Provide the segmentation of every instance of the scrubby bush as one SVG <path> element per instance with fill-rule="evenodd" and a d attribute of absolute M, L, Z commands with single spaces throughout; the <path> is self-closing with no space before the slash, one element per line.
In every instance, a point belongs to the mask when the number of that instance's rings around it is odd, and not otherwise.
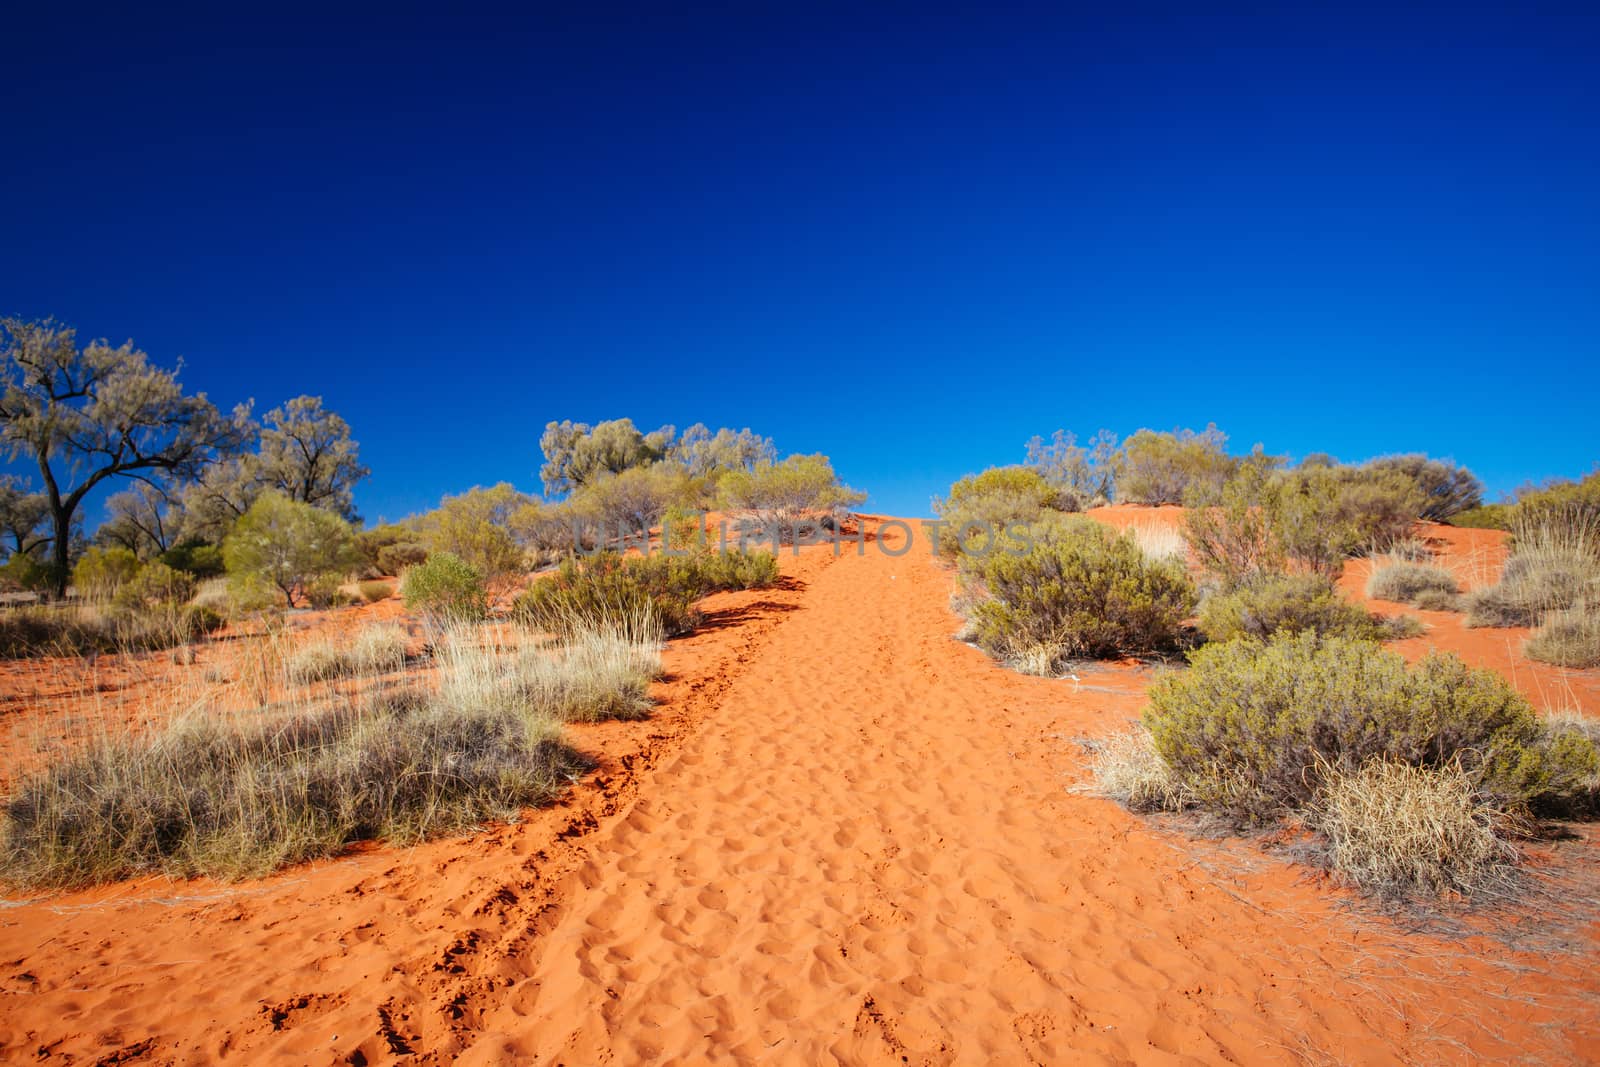
<path fill-rule="evenodd" d="M 425 562 L 407 570 L 402 580 L 401 593 L 407 610 L 421 612 L 436 623 L 481 619 L 488 614 L 488 600 L 484 575 L 476 568 L 450 552 L 435 552 Z"/>
<path fill-rule="evenodd" d="M 1383 457 L 1372 461 L 1366 466 L 1374 471 L 1398 473 L 1411 480 L 1424 501 L 1420 511 L 1420 518 L 1436 521 L 1446 521 L 1464 511 L 1478 507 L 1482 500 L 1483 485 L 1470 470 L 1451 461 L 1431 459 L 1422 453 Z"/>
<path fill-rule="evenodd" d="M 1207 646 L 1192 654 L 1192 669 L 1163 678 L 1152 687 L 1145 719 L 1159 754 L 1197 801 L 1242 823 L 1259 822 L 1311 805 L 1333 775 L 1354 775 L 1374 759 L 1433 769 L 1459 765 L 1481 799 L 1522 808 L 1546 798 L 1570 794 L 1595 774 L 1600 761 L 1592 744 L 1573 735 L 1548 733 L 1527 701 L 1492 671 L 1469 668 L 1454 656 L 1432 654 L 1410 669 L 1403 658 L 1372 642 L 1307 633 L 1277 635 L 1265 642 L 1248 639 Z"/>
<path fill-rule="evenodd" d="M 563 562 L 555 573 L 535 582 L 517 602 L 516 612 L 530 627 L 562 635 L 594 629 L 619 619 L 647 618 L 668 637 L 691 632 L 702 620 L 695 602 L 712 591 L 761 587 L 777 579 L 778 569 L 773 554 L 724 552 L 624 557 L 610 552 Z"/>
<path fill-rule="evenodd" d="M 1577 669 L 1600 667 L 1600 606 L 1590 606 L 1585 609 L 1549 614 L 1535 633 L 1530 636 L 1523 649 L 1530 658 L 1564 667 Z"/>
<path fill-rule="evenodd" d="M 1200 490 L 1218 491 L 1237 468 L 1238 461 L 1226 453 L 1227 437 L 1213 423 L 1201 432 L 1183 429 L 1164 434 L 1143 428 L 1125 440 L 1112 460 L 1117 501 L 1153 505 L 1183 503 L 1187 494 Z"/>
<path fill-rule="evenodd" d="M 1311 822 L 1327 837 L 1327 865 L 1350 882 L 1385 895 L 1455 892 L 1469 894 L 1509 873 L 1518 858 L 1515 848 L 1502 839 L 1508 816 L 1496 804 L 1477 795 L 1473 779 L 1452 762 L 1437 768 L 1379 759 L 1352 773 L 1331 773 L 1312 811 Z"/>
<path fill-rule="evenodd" d="M 1288 574 L 1262 577 L 1227 592 L 1213 593 L 1201 603 L 1199 627 L 1210 642 L 1226 641 L 1241 637 L 1264 639 L 1278 632 L 1323 634 L 1377 640 L 1393 635 L 1387 621 L 1342 598 L 1331 580 L 1320 574 Z"/>
<path fill-rule="evenodd" d="M 502 591 L 524 571 L 523 550 L 511 533 L 514 517 L 532 502 L 530 497 L 516 491 L 508 482 L 488 488 L 476 487 L 462 494 L 444 497 L 438 508 L 416 520 L 430 553 L 449 553 L 476 569 L 489 588 Z"/>
<path fill-rule="evenodd" d="M 105 602 L 111 600 L 121 586 L 132 580 L 142 565 L 132 550 L 122 547 L 89 547 L 73 568 L 73 583 L 79 596 L 89 600 Z"/>
<path fill-rule="evenodd" d="M 188 574 L 198 581 L 222 575 L 227 570 L 220 546 L 200 541 L 185 541 L 169 549 L 159 557 L 160 561 L 174 569 Z"/>
<path fill-rule="evenodd" d="M 1521 490 L 1511 511 L 1508 525 L 1516 532 L 1545 527 L 1552 527 L 1565 530 L 1584 529 L 1592 530 L 1600 526 L 1600 468 L 1578 481 L 1565 480 L 1553 482 L 1541 487 Z"/>
<path fill-rule="evenodd" d="M 1048 444 L 1039 435 L 1030 439 L 1026 446 L 1026 464 L 1041 474 L 1049 483 L 1064 492 L 1076 510 L 1109 503 L 1113 494 L 1117 437 L 1108 430 L 1100 430 L 1087 446 L 1080 446 L 1074 434 L 1058 429 Z"/>
<path fill-rule="evenodd" d="M 615 474 L 593 477 L 571 497 L 570 504 L 586 525 L 594 527 L 601 543 L 633 534 L 646 533 L 659 523 L 673 505 L 687 505 L 696 495 L 682 466 L 664 463 L 648 467 L 634 467 Z"/>
<path fill-rule="evenodd" d="M 1442 568 L 1412 563 L 1398 562 L 1376 565 L 1366 585 L 1366 592 L 1369 597 L 1396 602 L 1417 604 L 1419 597 L 1426 593 L 1441 594 L 1455 599 L 1459 591 L 1459 583 L 1455 576 Z"/>
<path fill-rule="evenodd" d="M 376 569 L 385 575 L 402 575 L 408 568 L 424 563 L 428 557 L 428 551 L 423 545 L 407 542 L 384 546 L 378 550 L 376 558 Z"/>
<path fill-rule="evenodd" d="M 241 583 L 251 578 L 267 580 L 281 592 L 290 608 L 306 598 L 308 587 L 318 579 L 343 577 L 360 564 L 349 525 L 334 513 L 291 499 L 275 491 L 263 494 L 236 523 L 224 541 L 223 552 L 229 576 Z"/>
<path fill-rule="evenodd" d="M 1488 504 L 1466 509 L 1450 516 L 1447 521 L 1454 527 L 1505 530 L 1510 530 L 1510 520 L 1511 508 L 1503 504 Z"/>
<path fill-rule="evenodd" d="M 818 522 L 860 504 L 867 495 L 842 484 L 826 456 L 817 455 L 792 455 L 778 463 L 762 462 L 751 469 L 727 472 L 719 483 L 722 502 L 727 509 L 755 522 L 784 541 L 791 540 L 802 525 Z"/>
<path fill-rule="evenodd" d="M 357 531 L 354 535 L 355 549 L 361 560 L 364 576 L 379 576 L 398 572 L 382 570 L 381 556 L 384 551 L 398 545 L 415 543 L 418 535 L 410 526 L 398 524 L 386 524 L 369 529 Z"/>
<path fill-rule="evenodd" d="M 1536 626 L 1547 613 L 1579 609 L 1584 603 L 1600 603 L 1600 559 L 1581 548 L 1554 543 L 1534 544 L 1531 540 L 1520 544 L 1506 562 L 1499 583 L 1468 595 L 1468 627 L 1501 627 Z"/>
<path fill-rule="evenodd" d="M 1417 608 L 1428 611 L 1457 612 L 1465 610 L 1466 598 L 1460 594 L 1447 592 L 1437 589 L 1426 589 L 1417 593 L 1411 602 Z"/>
<path fill-rule="evenodd" d="M 4 565 L 0 565 L 0 592 L 24 592 L 45 593 L 52 585 L 50 568 L 27 553 L 13 552 Z"/>
<path fill-rule="evenodd" d="M 1057 525 L 1026 550 L 1023 545 L 1003 544 L 980 556 L 968 556 L 963 564 L 962 581 L 973 598 L 972 619 L 976 642 L 998 660 L 1032 662 L 1037 669 L 1053 670 L 1071 658 L 1100 658 L 1157 653 L 1177 648 L 1181 637 L 1180 625 L 1193 608 L 1195 592 L 1184 568 L 1175 562 L 1149 562 L 1132 538 L 1115 535 L 1094 521 L 1080 520 Z"/>
<path fill-rule="evenodd" d="M 395 586 L 390 581 L 361 581 L 357 587 L 361 598 L 367 603 L 375 603 L 386 599 L 394 594 Z"/>
<path fill-rule="evenodd" d="M 132 578 L 120 586 L 112 600 L 113 605 L 120 610 L 141 611 L 156 606 L 178 605 L 188 601 L 194 592 L 196 582 L 189 573 L 172 568 L 156 559 L 142 566 Z"/>
<path fill-rule="evenodd" d="M 1027 526 L 1037 523 L 1048 513 L 1076 511 L 1081 503 L 1075 494 L 1050 482 L 1036 469 L 1024 465 L 989 469 L 980 474 L 967 476 L 954 483 L 947 498 L 934 501 L 934 509 L 941 521 L 937 529 L 936 551 L 944 558 L 954 559 L 971 544 L 985 549 L 990 539 L 1015 526 Z"/>

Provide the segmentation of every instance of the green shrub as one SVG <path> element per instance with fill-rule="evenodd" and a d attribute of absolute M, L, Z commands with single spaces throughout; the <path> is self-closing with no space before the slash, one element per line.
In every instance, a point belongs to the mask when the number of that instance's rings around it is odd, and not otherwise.
<path fill-rule="evenodd" d="M 1376 458 L 1365 466 L 1375 471 L 1399 473 L 1412 481 L 1423 501 L 1418 517 L 1435 521 L 1447 521 L 1461 512 L 1476 508 L 1481 504 L 1483 485 L 1467 467 L 1455 465 L 1452 461 L 1431 459 L 1420 453 Z"/>
<path fill-rule="evenodd" d="M 1044 529 L 1030 551 L 1012 551 L 1021 546 L 1001 545 L 981 556 L 968 556 L 962 570 L 963 583 L 973 598 L 972 621 L 976 642 L 998 660 L 1033 662 L 1037 668 L 1054 669 L 1071 658 L 1100 658 L 1157 653 L 1177 648 L 1181 637 L 1180 625 L 1193 608 L 1195 593 L 1184 567 L 1175 561 L 1148 561 L 1133 538 L 1114 535 L 1092 520 L 1079 520 Z"/>
<path fill-rule="evenodd" d="M 1466 509 L 1450 516 L 1447 521 L 1452 526 L 1464 528 L 1474 528 L 1504 530 L 1510 530 L 1510 508 L 1503 504 L 1490 504 Z"/>
<path fill-rule="evenodd" d="M 224 541 L 223 552 L 228 572 L 235 579 L 251 576 L 271 582 L 282 592 L 290 608 L 308 595 L 308 587 L 319 580 L 342 578 L 361 564 L 350 527 L 340 516 L 271 491 L 261 495 L 237 521 Z"/>
<path fill-rule="evenodd" d="M 123 547 L 92 547 L 85 551 L 73 569 L 73 583 L 80 597 L 95 601 L 109 601 L 122 585 L 132 580 L 139 570 L 141 563 L 133 551 Z"/>
<path fill-rule="evenodd" d="M 1330 578 L 1317 574 L 1267 576 L 1228 592 L 1209 595 L 1200 607 L 1199 627 L 1210 642 L 1228 641 L 1239 637 L 1266 638 L 1278 632 L 1298 633 L 1302 632 L 1379 640 L 1391 634 L 1385 621 L 1341 597 Z"/>
<path fill-rule="evenodd" d="M 449 551 L 432 553 L 425 562 L 409 569 L 402 578 L 401 593 L 407 610 L 421 612 L 436 622 L 481 619 L 488 614 L 488 602 L 484 576 L 480 571 Z"/>
<path fill-rule="evenodd" d="M 1113 458 L 1115 492 L 1117 501 L 1152 505 L 1183 503 L 1188 495 L 1199 490 L 1218 491 L 1238 467 L 1238 461 L 1226 453 L 1227 437 L 1212 424 L 1203 432 L 1182 429 L 1163 434 L 1143 428 L 1126 439 Z"/>
<path fill-rule="evenodd" d="M 947 498 L 934 502 L 934 509 L 941 519 L 937 532 L 936 550 L 941 557 L 954 560 L 965 549 L 985 550 L 989 539 L 1015 526 L 1028 526 L 1039 522 L 1047 513 L 1078 511 L 1080 501 L 1074 493 L 1051 483 L 1033 467 L 1014 466 L 990 469 L 980 474 L 967 476 L 954 483 Z"/>
<path fill-rule="evenodd" d="M 413 543 L 399 543 L 379 548 L 376 558 L 376 566 L 383 574 L 399 576 L 409 568 L 425 562 L 428 557 L 428 551 L 424 546 Z"/>
<path fill-rule="evenodd" d="M 1577 669 L 1600 667 L 1600 607 L 1554 613 L 1546 617 L 1540 627 L 1526 642 L 1525 651 L 1530 658 L 1564 667 Z"/>
<path fill-rule="evenodd" d="M 191 640 L 216 632 L 226 626 L 226 618 L 213 608 L 198 604 L 191 604 L 183 609 L 180 618 L 182 632 Z"/>
<path fill-rule="evenodd" d="M 1483 799 L 1517 807 L 1572 793 L 1595 774 L 1600 759 L 1593 745 L 1577 735 L 1548 733 L 1528 702 L 1492 671 L 1469 668 L 1454 656 L 1432 654 L 1410 669 L 1403 658 L 1372 642 L 1307 633 L 1277 635 L 1265 642 L 1248 639 L 1207 646 L 1193 653 L 1191 670 L 1162 678 L 1152 687 L 1145 719 L 1158 752 L 1197 801 L 1242 823 L 1259 822 L 1311 805 L 1331 774 L 1353 775 L 1377 759 L 1436 769 L 1459 764 Z"/>
<path fill-rule="evenodd" d="M 531 627 L 558 634 L 569 634 L 627 619 L 651 619 L 667 637 L 691 632 L 703 620 L 695 603 L 708 593 L 719 590 L 752 588 L 771 584 L 778 577 L 777 559 L 770 553 L 721 552 L 680 556 L 665 554 L 625 557 L 609 552 L 564 560 L 555 573 L 536 581 L 517 602 L 516 613 Z"/>
<path fill-rule="evenodd" d="M 854 507 L 866 499 L 866 494 L 852 489 L 841 482 L 826 455 L 791 455 L 780 463 L 760 462 L 750 469 L 728 471 L 719 481 L 719 492 L 725 508 L 751 520 L 785 540 L 792 539 L 797 528 Z"/>
<path fill-rule="evenodd" d="M 1459 583 L 1455 576 L 1442 568 L 1413 563 L 1391 563 L 1375 567 L 1366 585 L 1366 592 L 1369 597 L 1401 603 L 1417 603 L 1419 596 L 1425 593 L 1443 594 L 1453 598 L 1459 593 Z"/>
<path fill-rule="evenodd" d="M 185 541 L 162 553 L 159 559 L 168 566 L 188 574 L 197 580 L 220 576 L 225 573 L 226 567 L 220 546 L 198 541 Z"/>
<path fill-rule="evenodd" d="M 158 560 L 152 560 L 142 566 L 132 578 L 119 587 L 112 600 L 113 606 L 121 610 L 140 611 L 156 606 L 180 604 L 189 600 L 195 589 L 195 580 L 190 574 L 173 568 Z"/>
<path fill-rule="evenodd" d="M 1559 481 L 1540 488 L 1520 491 L 1510 511 L 1508 526 L 1517 533 L 1534 528 L 1552 526 L 1563 529 L 1586 529 L 1592 531 L 1600 527 L 1600 468 L 1578 481 Z"/>
<path fill-rule="evenodd" d="M 0 592 L 33 592 L 42 593 L 49 590 L 51 573 L 50 568 L 26 553 L 13 553 L 0 568 Z"/>

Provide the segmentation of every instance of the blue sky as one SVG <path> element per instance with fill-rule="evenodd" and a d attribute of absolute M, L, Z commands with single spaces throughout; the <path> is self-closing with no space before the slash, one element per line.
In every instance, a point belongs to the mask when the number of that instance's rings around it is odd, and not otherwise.
<path fill-rule="evenodd" d="M 1356 458 L 1409 449 L 1456 457 L 1501 492 L 1527 479 L 1586 473 L 1600 454 L 1600 14 L 1452 8 L 1360 14 L 1295 6 L 1243 16 L 1028 7 L 745 5 L 683 11 L 676 4 L 594 12 L 428 7 L 114 10 L 8 12 L 0 95 L 10 151 L 1 172 L 0 313 L 64 319 L 86 336 L 131 339 L 222 404 L 317 393 L 351 422 L 374 474 L 357 495 L 366 516 L 396 518 L 471 485 L 506 480 L 537 490 L 538 436 L 548 419 L 752 426 L 787 451 L 825 451 L 877 509 L 916 515 L 959 474 L 1019 458 L 1029 435 L 1219 424 L 1238 446 Z"/>

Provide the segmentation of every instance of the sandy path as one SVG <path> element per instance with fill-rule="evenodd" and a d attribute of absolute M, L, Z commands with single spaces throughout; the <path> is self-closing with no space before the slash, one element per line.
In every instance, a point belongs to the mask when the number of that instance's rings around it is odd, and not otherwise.
<path fill-rule="evenodd" d="M 1150 672 L 1132 667 L 1083 672 L 1079 683 L 1017 677 L 950 639 L 949 576 L 916 548 L 910 555 L 785 559 L 788 589 L 729 598 L 715 628 L 672 646 L 661 714 L 649 724 L 611 724 L 580 735 L 607 756 L 601 773 L 568 803 L 516 826 L 398 854 L 383 850 L 204 898 L 154 902 L 174 890 L 146 884 L 0 908 L 0 1060 L 163 1062 L 255 1061 L 272 1054 L 291 1062 L 780 1063 L 1340 1062 L 1600 1062 L 1596 927 L 1569 929 L 1574 945 L 1546 956 L 1513 953 L 1496 943 L 1405 934 L 1302 870 L 1240 842 L 1202 844 L 1066 788 L 1084 774 L 1077 737 L 1108 732 L 1137 713 Z M 1593 835 L 1560 847 L 1593 857 Z"/>

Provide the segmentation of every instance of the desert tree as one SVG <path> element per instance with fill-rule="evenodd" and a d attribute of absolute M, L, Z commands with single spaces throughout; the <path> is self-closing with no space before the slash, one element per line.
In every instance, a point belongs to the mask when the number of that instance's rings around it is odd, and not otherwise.
<path fill-rule="evenodd" d="M 108 479 L 196 478 L 217 457 L 236 450 L 243 441 L 248 412 L 242 408 L 225 416 L 202 394 L 185 394 L 176 372 L 160 369 L 129 341 L 116 348 L 101 339 L 78 348 L 74 331 L 49 320 L 32 322 L 9 317 L 0 321 L 4 342 L 0 357 L 0 444 L 13 460 L 24 457 L 38 464 L 52 528 L 51 563 L 55 593 L 64 594 L 68 579 L 72 524 L 85 497 Z"/>
<path fill-rule="evenodd" d="M 541 438 L 541 450 L 545 460 L 540 473 L 545 492 L 552 495 L 563 494 L 582 487 L 597 478 L 658 462 L 667 455 L 677 431 L 669 424 L 647 435 L 637 429 L 630 418 L 600 422 L 597 426 L 563 420 L 549 422 Z"/>
<path fill-rule="evenodd" d="M 273 489 L 263 493 L 236 523 L 223 542 L 223 555 L 230 577 L 237 580 L 264 579 L 283 593 L 290 607 L 307 598 L 314 582 L 342 576 L 361 563 L 350 526 L 335 513 L 292 499 Z"/>
<path fill-rule="evenodd" d="M 1101 429 L 1086 447 L 1078 444 L 1075 434 L 1058 429 L 1048 444 L 1037 434 L 1026 443 L 1026 464 L 1036 469 L 1052 484 L 1073 493 L 1083 506 L 1096 501 L 1109 501 L 1112 495 L 1117 438 L 1111 431 Z"/>
<path fill-rule="evenodd" d="M 105 544 L 116 544 L 128 548 L 143 557 L 158 555 L 165 552 L 176 544 L 184 522 L 181 510 L 175 505 L 173 493 L 164 482 L 154 480 L 137 484 L 113 495 L 106 501 L 107 519 L 95 533 L 95 541 Z"/>
<path fill-rule="evenodd" d="M 353 488 L 371 472 L 359 463 L 359 449 L 344 418 L 325 408 L 321 397 L 300 396 L 265 414 L 258 453 L 254 458 L 257 482 L 265 489 L 275 489 L 292 499 L 334 512 L 350 522 L 357 521 L 353 500 Z"/>
<path fill-rule="evenodd" d="M 0 476 L 0 534 L 10 543 L 6 546 L 10 554 L 31 556 L 50 542 L 50 536 L 45 530 L 50 507 L 43 493 L 33 492 L 27 483 L 14 476 Z"/>
<path fill-rule="evenodd" d="M 777 453 L 772 439 L 757 434 L 748 428 L 737 430 L 722 428 L 713 433 L 704 423 L 697 423 L 685 430 L 672 449 L 669 458 L 680 464 L 691 477 L 699 478 L 725 471 L 749 470 L 761 463 L 775 461 Z"/>

